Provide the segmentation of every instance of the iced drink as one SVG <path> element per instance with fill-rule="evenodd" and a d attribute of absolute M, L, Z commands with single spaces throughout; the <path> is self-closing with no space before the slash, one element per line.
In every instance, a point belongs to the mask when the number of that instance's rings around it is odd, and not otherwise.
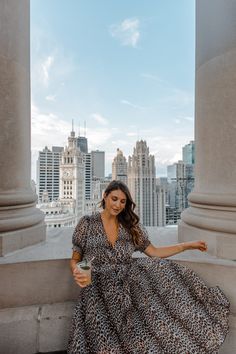
<path fill-rule="evenodd" d="M 84 273 L 87 274 L 89 279 L 87 285 L 91 284 L 92 279 L 91 278 L 91 261 L 83 260 L 85 261 L 82 261 L 78 263 L 77 262 L 77 267 L 79 271 Z"/>

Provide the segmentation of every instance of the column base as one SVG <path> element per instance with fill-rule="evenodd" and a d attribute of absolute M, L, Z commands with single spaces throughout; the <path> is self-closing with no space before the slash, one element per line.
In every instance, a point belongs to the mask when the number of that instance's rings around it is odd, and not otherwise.
<path fill-rule="evenodd" d="M 44 222 L 44 221 L 34 226 L 29 227 L 20 229 L 15 231 L 5 232 L 1 232 L 0 235 L 0 256 L 4 256 L 10 253 L 23 248 L 29 246 L 37 244 L 46 240 L 46 226 Z"/>
<path fill-rule="evenodd" d="M 182 219 L 178 226 L 178 242 L 184 242 L 196 240 L 203 240 L 207 242 L 208 246 L 208 250 L 207 252 L 211 255 L 215 256 L 218 258 L 222 258 L 232 260 L 236 260 L 236 234 L 231 234 L 217 231 L 213 231 L 199 228 L 186 224 Z"/>

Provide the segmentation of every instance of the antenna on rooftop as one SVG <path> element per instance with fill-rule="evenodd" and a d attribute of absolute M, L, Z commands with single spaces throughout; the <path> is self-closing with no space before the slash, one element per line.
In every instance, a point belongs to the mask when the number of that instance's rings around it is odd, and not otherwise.
<path fill-rule="evenodd" d="M 80 122 L 79 124 L 79 138 L 80 136 Z"/>
<path fill-rule="evenodd" d="M 84 121 L 84 135 L 86 138 L 86 121 Z"/>

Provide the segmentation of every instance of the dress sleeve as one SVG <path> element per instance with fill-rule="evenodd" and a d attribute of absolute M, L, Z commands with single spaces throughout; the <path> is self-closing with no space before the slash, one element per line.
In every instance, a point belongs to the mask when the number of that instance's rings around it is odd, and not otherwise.
<path fill-rule="evenodd" d="M 139 238 L 139 244 L 140 245 L 136 246 L 136 251 L 144 252 L 145 250 L 151 243 L 149 239 L 148 233 L 146 228 L 141 224 L 138 224 Z"/>
<path fill-rule="evenodd" d="M 72 243 L 73 245 L 72 250 L 77 252 L 81 255 L 83 254 L 85 246 L 86 246 L 86 240 L 88 229 L 89 221 L 89 217 L 87 216 L 83 216 L 79 221 L 74 231 L 72 238 Z"/>

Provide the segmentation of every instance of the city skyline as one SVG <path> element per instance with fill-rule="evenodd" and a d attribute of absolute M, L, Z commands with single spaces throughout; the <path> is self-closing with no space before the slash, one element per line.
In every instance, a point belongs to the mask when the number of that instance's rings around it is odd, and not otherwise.
<path fill-rule="evenodd" d="M 112 156 L 112 158 L 111 169 L 107 172 L 104 166 L 103 165 L 105 174 L 104 177 L 114 176 L 113 175 L 113 164 L 117 157 L 117 153 L 121 153 L 123 157 L 127 162 L 128 164 L 128 160 L 132 155 L 135 149 L 136 144 L 140 142 L 143 142 L 149 146 L 147 141 L 143 139 L 138 139 L 134 144 L 131 151 L 127 155 L 123 154 L 123 151 L 119 148 L 118 147 Z M 173 165 L 174 165 L 179 162 L 183 162 L 184 157 L 183 153 L 183 149 L 187 147 L 191 144 L 194 144 L 194 141 L 189 141 L 188 143 L 181 147 L 181 153 L 179 159 L 170 164 L 166 166 L 166 169 L 165 174 L 160 176 L 156 173 L 156 178 L 163 177 L 168 177 L 168 168 Z M 40 155 L 45 149 L 50 151 L 55 149 L 62 148 L 63 150 L 67 148 L 67 144 L 64 144 L 66 145 L 62 147 L 60 146 L 46 145 L 42 150 L 37 152 L 36 167 L 36 179 L 32 179 L 37 183 L 37 169 L 38 159 Z M 88 151 L 86 155 L 90 155 L 96 153 L 103 154 L 104 156 L 104 162 L 106 167 L 106 151 L 98 150 L 99 149 L 95 150 L 92 150 Z M 158 167 L 156 161 L 155 164 L 156 171 Z M 80 138 L 82 136 L 77 136 L 76 139 Z M 71 133 L 75 134 L 75 132 L 71 130 Z M 155 159 L 155 155 L 153 154 L 153 155 Z M 151 150 L 150 153 L 152 153 Z"/>
<path fill-rule="evenodd" d="M 31 76 L 32 98 L 32 177 L 35 178 L 35 165 L 38 152 L 48 145 L 66 146 L 67 132 L 71 131 L 71 121 L 74 120 L 76 135 L 80 132 L 84 136 L 83 126 L 85 120 L 87 125 L 86 134 L 89 144 L 89 150 L 106 150 L 106 174 L 111 173 L 112 160 L 118 147 L 127 156 L 131 153 L 136 141 L 142 139 L 147 141 L 151 153 L 155 156 L 157 167 L 157 176 L 166 176 L 166 166 L 180 159 L 182 147 L 193 138 L 194 46 L 195 28 L 194 1 L 182 0 L 178 3 L 155 1 L 151 1 L 148 8 L 144 2 L 117 3 L 109 4 L 104 0 L 97 3 L 90 1 L 71 1 L 70 6 L 65 2 L 31 0 Z"/>
<path fill-rule="evenodd" d="M 155 156 L 151 155 L 146 140 L 137 141 L 132 154 L 126 159 L 121 150 L 117 149 L 117 154 L 113 157 L 112 170 L 112 175 L 105 177 L 105 152 L 97 150 L 89 152 L 87 148 L 87 138 L 76 137 L 73 129 L 68 137 L 68 143 L 65 149 L 61 147 L 52 147 L 52 152 L 47 148 L 39 152 L 36 188 L 39 202 L 38 207 L 43 208 L 43 212 L 48 215 L 47 222 L 48 227 L 61 227 L 77 221 L 82 215 L 95 212 L 102 198 L 104 191 L 110 182 L 115 179 L 122 180 L 129 188 L 132 197 L 136 205 L 136 211 L 142 223 L 147 226 L 157 226 L 176 223 L 180 217 L 180 213 L 188 206 L 187 198 L 194 186 L 195 142 L 191 141 L 182 148 L 182 160 L 168 166 L 167 177 L 157 178 L 156 171 Z"/>

